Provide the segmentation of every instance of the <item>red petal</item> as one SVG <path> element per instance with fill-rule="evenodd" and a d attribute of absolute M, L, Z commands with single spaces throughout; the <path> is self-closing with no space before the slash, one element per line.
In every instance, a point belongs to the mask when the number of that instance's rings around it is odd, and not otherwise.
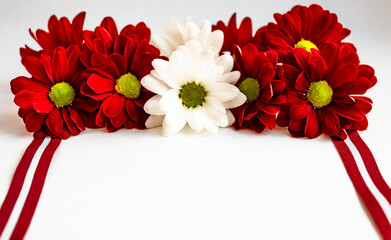
<path fill-rule="evenodd" d="M 353 79 L 357 76 L 357 69 L 356 65 L 352 64 L 344 64 L 336 71 L 329 81 L 330 84 L 333 89 L 340 87 L 346 82 L 347 82 Z"/>
<path fill-rule="evenodd" d="M 354 105 L 341 106 L 333 104 L 332 106 L 333 110 L 337 113 L 337 115 L 353 120 L 357 121 L 361 121 L 364 117 L 364 114 L 361 109 L 358 108 Z"/>
<path fill-rule="evenodd" d="M 54 106 L 54 104 L 50 101 L 48 97 L 43 97 L 39 99 L 39 101 L 32 104 L 33 108 L 39 113 L 49 113 L 52 109 Z"/>
<path fill-rule="evenodd" d="M 368 125 L 368 120 L 365 115 L 362 121 L 353 121 L 352 125 L 350 129 L 354 130 L 363 131 L 367 129 Z"/>
<path fill-rule="evenodd" d="M 27 116 L 25 120 L 26 128 L 28 132 L 35 132 L 39 131 L 42 127 L 44 122 L 47 115 L 48 114 L 42 114 L 31 111 Z"/>
<path fill-rule="evenodd" d="M 46 73 L 50 80 L 53 84 L 55 83 L 53 74 L 52 65 L 52 61 L 51 57 L 45 54 L 42 54 L 40 57 L 42 63 L 46 71 Z"/>
<path fill-rule="evenodd" d="M 110 92 L 102 94 L 97 94 L 89 87 L 87 83 L 84 83 L 81 88 L 80 90 L 83 95 L 88 96 L 94 99 L 95 100 L 100 101 L 112 95 L 114 93 Z"/>
<path fill-rule="evenodd" d="M 278 113 L 276 121 L 277 125 L 281 127 L 285 127 L 289 125 L 290 118 L 289 115 L 288 111 L 284 110 L 282 110 Z"/>
<path fill-rule="evenodd" d="M 263 112 L 261 111 L 260 110 L 256 116 L 267 128 L 271 130 L 275 128 L 276 126 L 276 119 L 275 115 L 271 115 Z"/>
<path fill-rule="evenodd" d="M 120 113 L 119 115 L 114 118 L 110 119 L 110 120 L 112 124 L 115 128 L 121 128 L 125 123 L 128 118 L 127 114 L 126 113 L 125 109 L 123 109 Z"/>
<path fill-rule="evenodd" d="M 29 90 L 33 92 L 37 92 L 48 93 L 50 89 L 50 87 L 48 85 L 44 84 L 40 81 L 39 81 L 29 78 L 22 76 L 21 76 L 11 80 L 10 86 L 11 84 L 11 89 L 12 93 L 16 95 L 19 92 L 23 90 Z"/>
<path fill-rule="evenodd" d="M 312 55 L 312 54 L 308 52 L 304 49 L 300 48 L 294 48 L 293 50 L 295 58 L 297 62 L 303 71 L 309 76 L 311 71 L 310 70 L 309 61 Z M 310 80 L 314 80 L 316 79 L 312 79 Z"/>
<path fill-rule="evenodd" d="M 86 14 L 86 12 L 81 12 L 73 19 L 72 24 L 73 27 L 76 32 L 81 32 L 83 29 L 84 22 Z"/>
<path fill-rule="evenodd" d="M 358 96 L 354 96 L 356 97 L 352 97 L 356 100 L 356 107 L 362 110 L 364 114 L 365 114 L 369 113 L 372 109 L 372 101 L 368 98 Z"/>
<path fill-rule="evenodd" d="M 101 26 L 105 28 L 109 33 L 113 39 L 116 39 L 118 35 L 118 31 L 114 20 L 110 17 L 106 17 L 102 20 L 101 25 Z"/>
<path fill-rule="evenodd" d="M 285 82 L 280 80 L 272 80 L 271 82 L 274 94 L 280 94 L 285 90 L 285 86 L 286 86 Z"/>
<path fill-rule="evenodd" d="M 104 71 L 115 78 L 115 79 L 119 77 L 120 75 L 116 66 L 114 62 L 109 58 L 99 53 L 94 53 L 91 58 L 91 64 L 95 67 L 100 69 Z"/>
<path fill-rule="evenodd" d="M 105 78 L 97 74 L 92 74 L 89 78 L 88 76 L 87 82 L 88 86 L 97 94 L 109 92 L 114 92 L 115 83 L 113 80 Z"/>
<path fill-rule="evenodd" d="M 308 116 L 313 110 L 313 108 L 311 104 L 307 101 L 300 101 L 302 102 L 298 102 L 291 105 L 289 109 L 289 113 L 290 117 L 294 120 L 300 120 Z"/>
<path fill-rule="evenodd" d="M 68 110 L 70 114 L 70 117 L 74 123 L 75 123 L 79 130 L 85 130 L 85 126 L 82 119 L 77 111 L 72 107 L 68 107 Z"/>
<path fill-rule="evenodd" d="M 49 132 L 52 137 L 56 137 L 60 136 L 63 130 L 63 120 L 60 113 L 59 109 L 55 108 L 53 108 L 53 109 L 48 115 L 46 119 L 46 124 Z"/>
<path fill-rule="evenodd" d="M 102 107 L 104 115 L 109 118 L 113 118 L 119 115 L 122 110 L 124 109 L 125 105 L 125 99 L 124 97 L 119 95 L 120 94 L 111 94 L 113 95 L 109 97 L 103 101 Z"/>
<path fill-rule="evenodd" d="M 41 60 L 35 57 L 24 57 L 26 58 L 22 58 L 22 63 L 25 67 L 28 72 L 36 79 L 40 80 L 45 83 L 50 85 L 52 83 L 51 82 L 41 61 Z"/>
<path fill-rule="evenodd" d="M 311 72 L 310 79 L 314 81 L 321 80 L 323 80 L 324 74 L 325 74 L 327 70 L 327 66 L 326 63 L 323 58 L 317 55 L 315 55 L 310 58 L 309 64 L 311 67 Z"/>
<path fill-rule="evenodd" d="M 271 63 L 268 62 L 264 64 L 263 63 L 262 68 L 259 74 L 258 79 L 260 79 L 260 89 L 262 89 L 268 85 L 275 76 L 276 73 L 274 67 Z"/>
<path fill-rule="evenodd" d="M 248 120 L 255 116 L 258 112 L 259 110 L 256 105 L 257 104 L 251 103 L 253 104 L 249 104 L 247 108 L 245 110 L 244 116 L 244 120 Z"/>
<path fill-rule="evenodd" d="M 318 137 L 321 133 L 321 130 L 319 124 L 318 117 L 316 109 L 315 111 L 312 111 L 310 115 L 307 116 L 306 121 L 306 125 L 304 133 L 305 133 L 305 136 L 311 139 Z"/>
<path fill-rule="evenodd" d="M 355 104 L 355 100 L 349 95 L 345 93 L 334 93 L 332 97 L 332 101 L 337 104 L 340 105 L 350 105 Z"/>
<path fill-rule="evenodd" d="M 138 109 L 136 107 L 133 102 L 133 100 L 127 100 L 126 103 L 126 107 L 127 113 L 130 119 L 134 121 L 134 122 L 138 122 L 140 118 L 140 113 Z"/>
<path fill-rule="evenodd" d="M 326 107 L 325 108 L 319 109 L 318 112 L 318 117 L 322 127 L 323 133 L 330 136 L 335 136 L 339 132 L 340 126 L 338 117 L 334 111 L 333 112 L 332 108 Z"/>
<path fill-rule="evenodd" d="M 80 131 L 76 126 L 76 125 L 71 119 L 67 110 L 67 108 L 62 108 L 62 116 L 67 127 L 73 136 L 74 135 L 78 135 L 80 132 Z"/>
<path fill-rule="evenodd" d="M 258 108 L 263 111 L 269 114 L 273 115 L 277 114 L 278 110 L 279 112 L 280 106 L 278 105 L 274 105 L 266 104 L 262 102 L 258 99 L 257 98 L 256 103 L 257 108 Z"/>
<path fill-rule="evenodd" d="M 54 52 L 53 55 L 52 64 L 53 72 L 55 77 L 55 81 L 57 82 L 61 82 L 65 81 L 68 82 L 67 76 L 69 67 L 68 61 L 67 59 L 66 52 L 65 48 L 61 47 L 57 47 Z"/>
<path fill-rule="evenodd" d="M 367 90 L 371 87 L 371 83 L 370 82 L 367 78 L 363 77 L 358 77 L 358 78 L 350 80 L 349 82 L 345 82 L 341 88 L 341 89 L 345 90 L 346 93 L 351 94 L 365 94 Z"/>
<path fill-rule="evenodd" d="M 297 78 L 295 84 L 295 89 L 298 90 L 305 92 L 306 92 L 309 87 L 309 81 L 303 71 Z"/>
<path fill-rule="evenodd" d="M 304 119 L 300 120 L 290 120 L 289 123 L 289 128 L 292 130 L 297 132 L 298 131 L 304 131 L 306 124 L 306 120 Z"/>

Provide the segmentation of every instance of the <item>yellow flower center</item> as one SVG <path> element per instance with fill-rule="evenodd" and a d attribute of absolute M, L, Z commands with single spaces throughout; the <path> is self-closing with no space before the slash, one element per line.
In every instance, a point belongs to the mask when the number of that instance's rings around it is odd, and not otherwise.
<path fill-rule="evenodd" d="M 50 100 L 55 104 L 57 108 L 61 108 L 68 105 L 71 105 L 75 97 L 75 92 L 72 86 L 70 85 L 66 82 L 61 82 L 52 86 L 49 95 Z"/>
<path fill-rule="evenodd" d="M 127 98 L 132 99 L 138 98 L 140 94 L 141 84 L 137 77 L 130 73 L 128 73 L 121 76 L 121 77 L 116 80 L 116 84 L 115 88 L 117 92 L 121 94 Z"/>
<path fill-rule="evenodd" d="M 302 48 L 309 52 L 311 52 L 311 49 L 315 49 L 318 50 L 317 46 L 312 42 L 308 40 L 306 40 L 302 39 L 293 46 L 296 48 Z"/>
<path fill-rule="evenodd" d="M 328 105 L 331 102 L 332 98 L 333 92 L 332 88 L 328 85 L 327 81 L 322 80 L 320 81 L 311 83 L 308 89 L 307 94 L 307 98 L 312 104 L 315 108 L 321 108 Z"/>
<path fill-rule="evenodd" d="M 246 78 L 241 82 L 239 86 L 239 90 L 247 97 L 247 101 L 248 103 L 252 102 L 258 98 L 259 97 L 260 89 L 260 85 L 258 81 L 256 79 L 252 78 Z"/>
<path fill-rule="evenodd" d="M 191 82 L 183 85 L 179 91 L 179 97 L 182 101 L 182 104 L 188 108 L 195 108 L 198 106 L 202 105 L 205 99 L 205 97 L 207 93 L 205 89 L 201 84 L 196 84 L 195 82 Z"/>

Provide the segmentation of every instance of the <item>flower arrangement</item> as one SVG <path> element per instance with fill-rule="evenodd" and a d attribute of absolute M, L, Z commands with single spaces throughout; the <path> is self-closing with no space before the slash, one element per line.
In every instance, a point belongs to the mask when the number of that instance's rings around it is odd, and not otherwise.
<path fill-rule="evenodd" d="M 47 32 L 38 29 L 35 34 L 30 29 L 30 34 L 42 47 L 37 51 L 26 46 L 20 49 L 22 62 L 31 77 L 19 76 L 11 81 L 11 90 L 15 96 L 14 101 L 19 107 L 19 116 L 23 119 L 27 131 L 34 133 L 34 138 L 39 139 L 49 136 L 55 139 L 65 139 L 79 134 L 86 128 L 105 127 L 109 133 L 124 128 L 142 129 L 162 126 L 162 134 L 166 136 L 174 135 L 187 125 L 198 133 L 204 130 L 217 134 L 219 128 L 232 126 L 236 130 L 248 129 L 259 134 L 266 128 L 272 130 L 277 126 L 286 127 L 292 137 L 316 138 L 323 134 L 332 137 L 342 159 L 348 161 L 350 155 L 344 158 L 346 150 L 340 141 L 346 139 L 351 132 L 367 130 L 368 124 L 366 116 L 371 110 L 373 102 L 363 94 L 377 83 L 373 67 L 361 64 L 354 44 L 342 42 L 351 32 L 338 21 L 336 15 L 317 5 L 306 6 L 296 6 L 286 14 L 274 14 L 275 21 L 259 28 L 254 35 L 251 19 L 247 16 L 238 27 L 235 13 L 226 25 L 222 20 L 213 25 L 207 20 L 197 24 L 188 18 L 182 24 L 172 18 L 168 19 L 164 28 L 164 34 L 154 33 L 142 22 L 135 25 L 127 25 L 119 32 L 112 17 L 107 17 L 92 31 L 83 29 L 85 13 L 80 13 L 71 22 L 66 18 L 50 17 Z M 364 194 L 360 194 L 385 239 L 390 239 L 390 228 L 379 215 L 379 209 L 365 200 Z M 359 181 L 352 174 L 351 179 L 354 185 Z"/>

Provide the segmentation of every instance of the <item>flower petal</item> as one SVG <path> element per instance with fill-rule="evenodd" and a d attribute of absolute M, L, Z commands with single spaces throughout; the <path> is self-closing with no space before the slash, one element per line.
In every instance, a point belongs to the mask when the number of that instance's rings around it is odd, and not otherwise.
<path fill-rule="evenodd" d="M 171 136 L 178 132 L 185 126 L 187 119 L 187 115 L 185 110 L 182 109 L 174 112 L 170 112 L 166 114 L 162 124 L 163 128 L 163 130 L 162 134 L 165 136 Z"/>
<path fill-rule="evenodd" d="M 311 104 L 306 101 L 300 101 L 302 102 L 298 102 L 291 105 L 289 109 L 289 113 L 290 117 L 294 120 L 300 120 L 308 116 L 313 110 L 313 108 Z"/>
<path fill-rule="evenodd" d="M 321 133 L 321 130 L 319 124 L 317 111 L 315 110 L 314 109 L 306 118 L 307 122 L 306 123 L 305 131 L 304 132 L 306 137 L 310 138 L 311 139 L 318 137 Z"/>
<path fill-rule="evenodd" d="M 147 89 L 157 94 L 162 95 L 163 95 L 170 89 L 168 85 L 155 77 L 151 74 L 147 75 L 141 79 L 141 84 Z"/>
<path fill-rule="evenodd" d="M 162 125 L 163 121 L 165 116 L 163 115 L 152 115 L 146 120 L 145 124 L 146 128 L 154 128 Z"/>
<path fill-rule="evenodd" d="M 113 118 L 119 115 L 122 110 L 124 109 L 125 105 L 125 99 L 124 97 L 119 95 L 120 94 L 112 94 L 112 95 L 104 100 L 102 104 L 102 107 L 104 115 L 109 118 Z"/>

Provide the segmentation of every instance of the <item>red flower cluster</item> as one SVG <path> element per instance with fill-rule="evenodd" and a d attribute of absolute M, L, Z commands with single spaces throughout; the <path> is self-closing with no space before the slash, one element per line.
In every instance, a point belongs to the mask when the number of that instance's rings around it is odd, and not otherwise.
<path fill-rule="evenodd" d="M 332 136 L 336 135 L 343 139 L 347 137 L 345 129 L 360 130 L 365 130 L 369 124 L 365 115 L 370 111 L 372 102 L 369 98 L 357 95 L 362 95 L 370 88 L 376 84 L 376 78 L 374 75 L 374 71 L 370 66 L 359 64 L 359 59 L 355 50 L 349 45 L 342 45 L 341 47 L 334 43 L 328 43 L 320 44 L 319 51 L 315 50 L 311 53 L 299 48 L 293 49 L 293 53 L 295 64 L 291 65 L 287 63 L 283 65 L 285 71 L 284 80 L 287 85 L 287 92 L 288 100 L 286 105 L 284 105 L 278 116 L 278 126 L 289 126 L 289 130 L 292 136 L 297 137 L 305 136 L 309 138 L 316 138 L 322 133 Z"/>
<path fill-rule="evenodd" d="M 55 48 L 52 55 L 42 53 L 40 57 L 34 56 L 26 56 L 21 59 L 28 72 L 33 76 L 29 78 L 21 76 L 16 78 L 11 81 L 11 89 L 15 96 L 14 102 L 20 107 L 19 114 L 25 122 L 27 131 L 36 133 L 33 135 L 37 138 L 48 136 L 66 139 L 73 135 L 77 135 L 84 130 L 90 113 L 94 112 L 98 105 L 93 101 L 80 93 L 80 89 L 83 83 L 81 76 L 83 69 L 80 59 L 81 50 L 75 45 L 66 48 L 59 46 Z"/>
<path fill-rule="evenodd" d="M 247 98 L 246 104 L 231 110 L 236 120 L 232 127 L 236 129 L 247 128 L 261 133 L 265 128 L 272 129 L 277 125 L 288 128 L 291 135 L 297 137 L 317 138 L 321 133 L 346 139 L 346 130 L 365 130 L 368 125 L 366 115 L 371 109 L 372 100 L 362 95 L 377 82 L 374 71 L 370 66 L 361 64 L 353 44 L 341 42 L 351 33 L 338 20 L 336 15 L 317 5 L 312 5 L 308 7 L 296 6 L 286 14 L 274 14 L 275 22 L 258 29 L 253 36 L 251 19 L 246 16 L 238 28 L 234 13 L 226 26 L 221 20 L 211 28 L 215 30 L 221 30 L 225 36 L 221 53 L 230 52 L 234 60 L 234 69 L 240 72 L 241 76 L 236 86 Z M 143 129 L 148 116 L 143 109 L 144 104 L 154 95 L 140 84 L 140 80 L 152 71 L 152 60 L 160 57 L 160 51 L 150 44 L 151 30 L 143 23 L 125 26 L 119 33 L 112 17 L 106 17 L 94 31 L 83 30 L 85 14 L 83 11 L 70 22 L 67 18 L 50 17 L 47 32 L 38 29 L 35 34 L 30 30 L 31 35 L 43 49 L 36 51 L 27 46 L 20 50 L 23 64 L 32 77 L 18 77 L 11 81 L 11 89 L 15 96 L 14 102 L 20 107 L 19 114 L 23 119 L 29 132 L 34 132 L 36 137 L 48 136 L 65 139 L 73 135 L 77 135 L 86 128 L 105 127 L 110 133 L 124 127 Z"/>
<path fill-rule="evenodd" d="M 148 116 L 143 109 L 144 103 L 154 95 L 140 85 L 140 80 L 153 69 L 151 62 L 160 55 L 159 50 L 149 44 L 151 32 L 143 22 L 135 26 L 129 25 L 124 28 L 119 35 L 113 18 L 106 18 L 102 21 L 101 26 L 96 28 L 94 32 L 90 31 L 86 31 L 84 35 L 86 40 L 85 45 L 89 49 L 82 54 L 82 62 L 87 68 L 83 74 L 83 78 L 86 79 L 82 87 L 82 93 L 101 103 L 99 110 L 96 117 L 96 124 L 101 127 L 105 126 L 109 132 L 113 132 L 123 127 L 145 129 L 145 122 Z"/>
<path fill-rule="evenodd" d="M 276 126 L 276 114 L 278 113 L 277 124 L 282 127 L 288 127 L 290 134 L 295 137 L 305 136 L 309 138 L 318 137 L 321 133 L 346 139 L 346 129 L 357 130 L 365 130 L 369 124 L 365 115 L 371 110 L 372 101 L 368 98 L 361 95 L 377 83 L 373 70 L 370 66 L 360 64 L 354 45 L 349 43 L 341 43 L 351 32 L 344 27 L 338 22 L 336 14 L 330 12 L 317 5 L 312 5 L 308 7 L 296 6 L 286 13 L 273 15 L 276 21 L 258 29 L 253 38 L 250 18 L 245 18 L 238 29 L 236 22 L 236 13 L 232 17 L 226 27 L 220 20 L 213 29 L 223 30 L 224 36 L 224 43 L 222 52 L 230 51 L 235 61 L 234 69 L 240 71 L 241 77 L 237 85 L 242 92 L 247 96 L 247 101 L 244 105 L 232 110 L 236 120 L 233 126 L 236 129 L 248 128 L 261 133 L 265 127 L 272 129 Z M 273 60 L 269 61 L 269 56 L 273 56 Z M 278 55 L 272 52 L 274 50 L 278 51 Z"/>
<path fill-rule="evenodd" d="M 143 22 L 135 26 L 129 24 L 119 34 L 112 18 L 105 18 L 95 31 L 83 31 L 85 13 L 81 12 L 71 23 L 65 16 L 59 20 L 55 15 L 51 17 L 48 25 L 49 31 L 38 30 L 35 36 L 30 29 L 30 33 L 43 49 L 36 51 L 26 46 L 20 50 L 23 64 L 32 77 L 28 78 L 21 76 L 11 80 L 11 89 L 15 96 L 14 102 L 20 107 L 19 114 L 23 119 L 29 132 L 35 132 L 34 137 L 41 138 L 47 136 L 64 139 L 68 138 L 72 135 L 77 135 L 87 127 L 93 128 L 105 126 L 110 133 L 122 127 L 142 129 L 148 116 L 143 110 L 143 105 L 153 95 L 141 86 L 140 79 L 152 70 L 151 61 L 160 55 L 159 50 L 149 44 L 151 32 Z"/>

